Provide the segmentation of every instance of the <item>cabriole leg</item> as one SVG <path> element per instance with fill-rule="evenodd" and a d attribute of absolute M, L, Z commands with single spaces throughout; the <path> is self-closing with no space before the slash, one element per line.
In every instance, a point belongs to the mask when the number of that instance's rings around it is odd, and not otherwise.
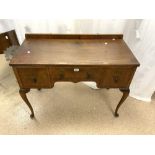
<path fill-rule="evenodd" d="M 119 116 L 118 111 L 120 107 L 126 99 L 128 96 L 130 91 L 129 88 L 125 88 L 123 89 L 123 88 L 119 90 L 123 93 L 123 95 L 116 108 L 115 113 L 115 117 L 118 117 Z"/>
<path fill-rule="evenodd" d="M 20 95 L 27 105 L 31 111 L 31 113 L 30 117 L 33 118 L 34 116 L 34 112 L 32 107 L 28 99 L 27 98 L 26 93 L 27 93 L 31 90 L 29 89 L 20 89 L 19 92 Z"/>

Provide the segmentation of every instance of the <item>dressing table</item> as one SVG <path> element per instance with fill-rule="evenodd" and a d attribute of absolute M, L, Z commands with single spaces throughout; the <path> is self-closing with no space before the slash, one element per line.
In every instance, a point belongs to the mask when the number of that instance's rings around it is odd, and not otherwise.
<path fill-rule="evenodd" d="M 129 87 L 137 67 L 139 66 L 139 63 L 123 39 L 123 34 L 105 34 L 107 35 L 101 34 L 25 34 L 25 39 L 21 46 L 16 50 L 18 50 L 16 54 L 12 59 L 10 63 L 12 67 L 18 82 L 20 88 L 19 93 L 31 111 L 30 117 L 33 118 L 34 116 L 34 112 L 32 107 L 26 95 L 31 89 L 53 88 L 55 82 L 68 81 L 72 82 L 91 81 L 96 82 L 98 88 L 113 88 L 120 89 L 123 95 L 115 110 L 115 117 L 119 116 L 118 114 L 118 110 L 129 94 Z"/>

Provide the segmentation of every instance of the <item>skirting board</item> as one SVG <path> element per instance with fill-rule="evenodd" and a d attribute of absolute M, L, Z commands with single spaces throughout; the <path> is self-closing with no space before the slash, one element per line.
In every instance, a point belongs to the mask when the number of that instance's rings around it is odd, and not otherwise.
<path fill-rule="evenodd" d="M 129 96 L 134 98 L 138 100 L 140 100 L 146 102 L 151 102 L 151 98 L 147 98 L 139 96 L 134 95 L 130 93 Z"/>

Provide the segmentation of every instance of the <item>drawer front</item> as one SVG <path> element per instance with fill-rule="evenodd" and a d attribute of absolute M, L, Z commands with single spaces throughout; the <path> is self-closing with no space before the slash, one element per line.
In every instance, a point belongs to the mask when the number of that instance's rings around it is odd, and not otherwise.
<path fill-rule="evenodd" d="M 16 68 L 16 75 L 19 83 L 22 88 L 49 88 L 53 87 L 55 81 L 69 81 L 73 82 L 88 81 L 93 81 L 97 82 L 98 87 L 103 88 L 125 88 L 129 87 L 131 81 L 135 71 L 135 68 L 131 67 L 132 68 L 128 67 L 127 68 L 123 67 L 95 67 L 83 67 L 79 66 L 67 67 L 61 66 L 63 67 L 59 67 L 39 68 Z"/>
<path fill-rule="evenodd" d="M 46 88 L 50 87 L 50 80 L 48 70 L 47 68 L 17 68 L 17 72 L 20 82 L 23 88 Z"/>
<path fill-rule="evenodd" d="M 135 69 L 131 68 L 109 68 L 104 72 L 106 72 L 106 76 L 104 78 L 103 82 L 103 86 L 109 88 L 122 88 L 129 87 L 131 81 L 134 73 L 135 71 Z"/>
<path fill-rule="evenodd" d="M 71 81 L 75 82 L 82 81 L 93 81 L 101 79 L 101 75 L 104 75 L 104 70 L 102 68 L 92 67 L 79 67 L 73 66 L 75 67 L 51 67 L 50 70 L 50 75 L 52 80 L 55 81 Z"/>

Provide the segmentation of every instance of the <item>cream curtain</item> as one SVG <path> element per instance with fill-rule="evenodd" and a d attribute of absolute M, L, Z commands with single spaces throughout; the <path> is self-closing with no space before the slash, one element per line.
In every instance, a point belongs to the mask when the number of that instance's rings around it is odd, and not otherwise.
<path fill-rule="evenodd" d="M 124 29 L 124 39 L 128 45 L 140 62 L 140 64 L 141 64 L 136 73 L 130 87 L 131 91 L 130 96 L 131 96 L 144 101 L 151 101 L 151 97 L 153 94 L 155 90 L 155 20 L 128 20 Z"/>
<path fill-rule="evenodd" d="M 16 30 L 20 43 L 22 43 L 23 42 L 25 33 L 31 32 L 34 33 L 80 33 L 78 34 L 83 33 L 87 34 L 92 33 L 98 34 L 96 33 L 123 33 L 124 28 L 126 21 L 127 20 L 97 20 L 89 19 L 77 20 L 69 19 L 71 20 L 66 19 L 62 20 L 56 20 L 52 19 L 54 20 L 0 20 L 0 32 L 8 30 L 11 28 Z"/>
<path fill-rule="evenodd" d="M 33 33 L 84 33 L 88 34 L 90 33 L 97 34 L 101 34 L 101 33 L 105 34 L 124 33 L 124 39 L 133 52 L 136 56 L 139 61 L 140 61 L 141 65 L 138 69 L 135 75 L 131 85 L 131 91 L 130 96 L 146 101 L 151 101 L 151 97 L 155 89 L 155 48 L 154 44 L 155 38 L 155 21 L 151 20 L 108 20 L 94 19 L 96 20 L 91 19 L 75 20 L 71 19 L 57 20 L 51 19 L 53 20 L 0 20 L 0 33 L 11 29 L 15 29 L 20 43 L 22 43 L 24 39 L 24 34 L 32 32 Z M 96 84 L 91 82 L 92 83 L 84 83 L 91 87 L 96 89 Z"/>

